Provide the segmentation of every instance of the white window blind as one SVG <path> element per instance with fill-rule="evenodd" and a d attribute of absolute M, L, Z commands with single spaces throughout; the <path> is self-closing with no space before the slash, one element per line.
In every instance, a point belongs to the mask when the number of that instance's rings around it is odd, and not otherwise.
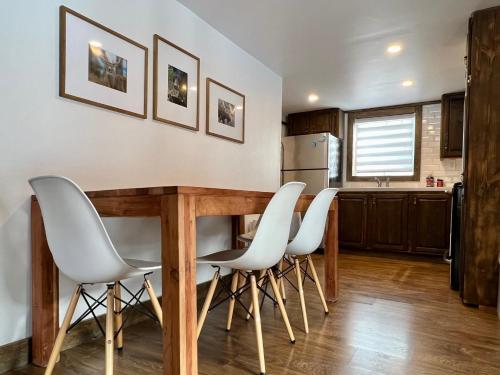
<path fill-rule="evenodd" d="M 365 177 L 372 176 L 412 176 L 414 172 L 415 142 L 415 114 L 407 114 L 403 115 L 356 119 L 353 126 L 353 141 L 352 172 L 353 176 Z"/>

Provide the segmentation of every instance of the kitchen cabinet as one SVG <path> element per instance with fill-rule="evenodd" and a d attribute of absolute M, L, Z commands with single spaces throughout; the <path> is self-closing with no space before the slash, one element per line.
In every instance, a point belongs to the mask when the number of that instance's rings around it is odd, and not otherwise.
<path fill-rule="evenodd" d="M 367 245 L 367 202 L 368 198 L 367 194 L 343 194 L 339 194 L 339 217 L 343 218 L 339 222 L 339 244 L 341 248 L 365 248 Z"/>
<path fill-rule="evenodd" d="M 408 218 L 408 194 L 371 194 L 369 198 L 369 212 L 368 216 L 369 220 L 368 231 L 369 247 L 373 249 L 401 251 L 407 251 L 408 247 L 408 230 L 407 226 Z"/>
<path fill-rule="evenodd" d="M 410 195 L 409 216 L 409 234 L 411 247 L 410 251 L 416 253 L 423 253 L 441 255 L 449 248 L 451 209 L 451 200 L 449 194 L 443 193 L 432 193 L 428 194 L 422 193 Z"/>
<path fill-rule="evenodd" d="M 287 135 L 292 136 L 328 132 L 337 137 L 340 137 L 343 120 L 343 112 L 337 108 L 327 109 L 289 114 L 287 118 Z"/>
<path fill-rule="evenodd" d="M 444 94 L 442 97 L 441 122 L 441 143 L 440 154 L 441 158 L 456 158 L 462 156 L 463 132 L 464 108 L 465 92 L 457 92 L 459 93 Z"/>
<path fill-rule="evenodd" d="M 451 194 L 442 191 L 426 192 L 385 191 L 377 192 L 359 192 L 339 192 L 339 244 L 341 249 L 355 249 L 406 252 L 421 254 L 441 255 L 449 248 L 449 238 L 451 207 Z"/>

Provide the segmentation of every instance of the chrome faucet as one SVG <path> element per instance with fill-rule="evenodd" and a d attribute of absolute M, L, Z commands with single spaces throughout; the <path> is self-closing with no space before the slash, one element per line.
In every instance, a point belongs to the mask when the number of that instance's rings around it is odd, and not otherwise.
<path fill-rule="evenodd" d="M 390 181 L 390 177 L 387 177 L 385 182 L 385 186 L 388 187 L 389 187 Z"/>
<path fill-rule="evenodd" d="M 382 180 L 381 182 L 380 178 L 376 177 L 374 177 L 374 179 L 377 183 L 377 187 L 380 187 L 378 188 L 382 187 Z"/>

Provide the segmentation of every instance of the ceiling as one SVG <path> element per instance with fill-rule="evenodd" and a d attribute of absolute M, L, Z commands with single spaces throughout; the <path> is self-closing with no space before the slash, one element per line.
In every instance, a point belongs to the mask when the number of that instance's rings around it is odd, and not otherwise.
<path fill-rule="evenodd" d="M 500 0 L 289 0 L 179 0 L 208 23 L 267 66 L 283 78 L 283 113 L 329 107 L 338 107 L 348 110 L 439 99 L 442 93 L 464 90 L 464 61 L 468 18 L 474 10 L 500 5 Z M 391 43 L 400 43 L 404 48 L 398 56 L 388 56 L 386 49 Z M 310 104 L 307 99 L 310 93 L 316 93 L 320 100 Z M 414 86 L 404 88 L 401 84 L 405 80 L 414 80 Z"/>

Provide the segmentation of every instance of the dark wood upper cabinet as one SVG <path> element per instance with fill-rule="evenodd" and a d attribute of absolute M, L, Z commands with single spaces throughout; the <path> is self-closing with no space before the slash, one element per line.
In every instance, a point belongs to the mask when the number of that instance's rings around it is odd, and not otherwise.
<path fill-rule="evenodd" d="M 409 220 L 409 234 L 411 246 L 410 252 L 442 255 L 449 249 L 451 208 L 451 202 L 450 195 L 445 193 L 419 193 L 410 195 Z"/>
<path fill-rule="evenodd" d="M 401 251 L 407 251 L 408 247 L 407 235 L 408 207 L 408 194 L 375 194 L 369 196 L 368 232 L 369 244 L 370 248 L 375 249 Z"/>
<path fill-rule="evenodd" d="M 341 133 L 340 129 L 341 129 L 343 122 L 343 112 L 337 108 L 327 109 L 289 114 L 287 118 L 287 128 L 289 136 L 310 134 L 326 132 L 330 132 L 334 136 L 339 137 Z"/>
<path fill-rule="evenodd" d="M 339 243 L 341 247 L 348 248 L 365 248 L 367 244 L 367 204 L 368 198 L 367 194 L 343 194 L 345 193 L 339 195 Z"/>
<path fill-rule="evenodd" d="M 441 124 L 441 149 L 440 154 L 441 158 L 454 158 L 462 156 L 463 132 L 464 108 L 465 92 L 457 92 L 459 93 L 444 94 L 442 97 Z"/>
<path fill-rule="evenodd" d="M 500 6 L 474 12 L 469 22 L 468 47 L 468 63 L 466 105 L 466 116 L 464 146 L 464 200 L 463 204 L 461 252 L 463 256 L 464 273 L 462 294 L 464 302 L 471 304 L 495 306 L 497 302 L 498 278 L 499 267 L 498 260 L 500 245 L 500 65 Z"/>

